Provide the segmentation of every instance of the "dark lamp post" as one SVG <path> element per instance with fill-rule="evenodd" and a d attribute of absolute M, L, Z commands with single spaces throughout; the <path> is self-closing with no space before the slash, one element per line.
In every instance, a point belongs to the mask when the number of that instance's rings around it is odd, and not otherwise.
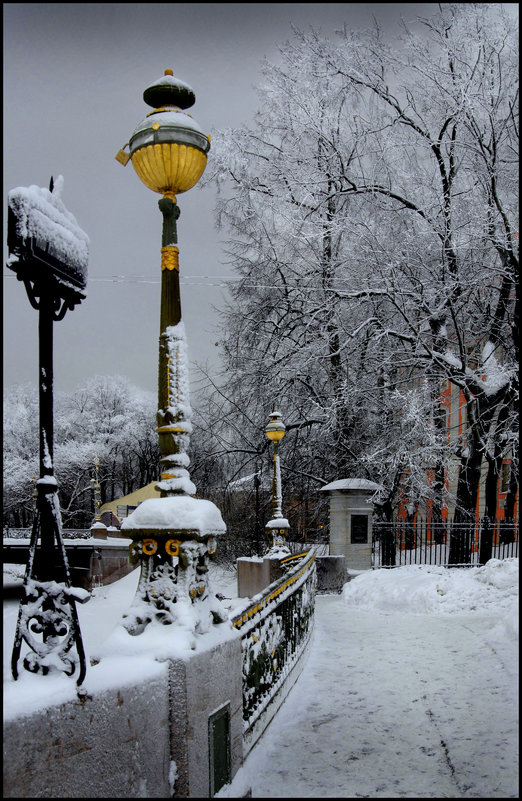
<path fill-rule="evenodd" d="M 90 483 L 93 491 L 94 505 L 95 512 L 94 515 L 94 522 L 96 523 L 100 522 L 101 518 L 100 509 L 101 505 L 101 501 L 99 477 L 98 473 L 99 469 L 99 461 L 98 457 L 94 457 L 94 464 L 95 472 L 93 478 L 90 479 Z"/>
<path fill-rule="evenodd" d="M 81 684 L 85 675 L 86 665 L 75 602 L 88 600 L 88 593 L 72 587 L 61 527 L 61 517 L 53 461 L 53 325 L 85 298 L 88 255 L 88 239 L 60 199 L 63 180 L 60 176 L 55 185 L 51 177 L 49 191 L 35 186 L 15 188 L 8 193 L 8 266 L 24 284 L 31 305 L 39 311 L 39 350 L 40 476 L 36 483 L 36 509 L 11 661 L 13 677 L 18 678 L 18 667 L 23 643 L 29 649 L 23 657 L 23 667 L 30 672 L 46 674 L 55 668 L 73 676 L 79 663 L 77 685 Z"/>

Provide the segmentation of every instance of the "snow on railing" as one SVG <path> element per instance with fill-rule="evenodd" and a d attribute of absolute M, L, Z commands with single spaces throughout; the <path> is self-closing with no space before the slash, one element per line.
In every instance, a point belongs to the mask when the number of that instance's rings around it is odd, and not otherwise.
<path fill-rule="evenodd" d="M 307 645 L 313 628 L 316 582 L 315 549 L 311 549 L 282 577 L 252 598 L 242 610 L 236 611 L 231 619 L 235 628 L 240 630 L 242 643 L 243 705 L 244 733 L 249 732 L 282 687 Z"/>
<path fill-rule="evenodd" d="M 5 526 L 3 529 L 3 539 L 11 539 L 30 540 L 32 528 L 12 528 Z M 65 539 L 89 539 L 93 537 L 90 529 L 76 529 L 62 529 L 62 534 Z"/>

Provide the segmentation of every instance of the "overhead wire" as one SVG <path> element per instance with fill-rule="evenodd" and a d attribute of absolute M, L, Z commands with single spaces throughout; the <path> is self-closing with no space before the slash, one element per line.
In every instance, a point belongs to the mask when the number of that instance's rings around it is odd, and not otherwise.
<path fill-rule="evenodd" d="M 240 276 L 220 276 L 194 275 L 188 276 L 180 277 L 180 284 L 190 286 L 198 286 L 226 288 L 230 282 L 235 282 L 245 280 Z M 113 283 L 127 283 L 152 284 L 157 285 L 162 282 L 158 279 L 150 278 L 146 276 L 137 275 L 133 276 L 117 275 L 103 277 L 88 277 L 88 283 L 96 282 Z M 274 289 L 274 284 L 245 283 L 244 288 L 261 289 Z M 289 278 L 284 280 L 299 283 L 301 287 L 306 287 L 306 279 L 301 277 Z M 332 285 L 328 289 L 343 291 L 345 287 L 337 285 Z M 15 273 L 11 274 L 4 274 L 4 278 L 16 278 Z M 342 279 L 336 279 L 341 283 L 351 283 L 349 279 Z M 192 279 L 210 279 L 196 281 Z M 217 278 L 218 284 L 213 280 Z"/>

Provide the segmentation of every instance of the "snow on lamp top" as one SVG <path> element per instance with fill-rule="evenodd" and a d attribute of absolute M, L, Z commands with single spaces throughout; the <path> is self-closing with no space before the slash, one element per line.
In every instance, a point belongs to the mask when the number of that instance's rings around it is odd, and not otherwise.
<path fill-rule="evenodd" d="M 87 267 L 89 259 L 89 237 L 79 226 L 73 214 L 67 210 L 61 198 L 63 186 L 63 177 L 59 175 L 54 185 L 51 178 L 51 189 L 45 189 L 39 186 L 19 186 L 8 193 L 8 246 L 10 254 L 6 265 L 15 271 L 17 264 L 29 262 L 50 270 L 61 280 L 69 280 L 77 287 L 84 289 L 87 282 Z"/>
<path fill-rule="evenodd" d="M 195 95 L 191 87 L 173 76 L 171 69 L 165 71 L 165 75 L 147 87 L 143 94 L 144 101 L 154 108 L 138 125 L 129 139 L 129 154 L 136 173 L 146 186 L 156 192 L 170 196 L 185 192 L 196 184 L 205 169 L 210 140 L 195 120 L 183 110 L 195 103 Z"/>
<path fill-rule="evenodd" d="M 47 189 L 32 185 L 28 187 L 17 187 L 8 192 L 8 247 L 10 254 L 6 265 L 17 271 L 17 264 L 31 263 L 32 266 L 38 265 L 39 269 L 46 269 L 62 282 L 71 282 L 77 288 L 84 289 L 86 285 L 89 253 L 89 239 L 86 233 L 81 229 L 72 213 L 68 211 L 61 199 L 63 184 L 63 177 L 59 176 L 54 184 L 51 178 L 51 188 Z"/>
<path fill-rule="evenodd" d="M 224 534 L 227 530 L 219 509 L 211 501 L 180 495 L 156 499 L 149 499 L 144 501 L 126 518 L 122 521 L 121 530 L 162 530 L 196 532 L 199 536 Z"/>
<path fill-rule="evenodd" d="M 166 69 L 164 75 L 146 88 L 143 93 L 143 98 L 146 103 L 156 109 L 162 106 L 173 106 L 183 109 L 191 107 L 196 102 L 195 94 L 192 88 L 187 84 L 174 76 L 172 69 Z"/>

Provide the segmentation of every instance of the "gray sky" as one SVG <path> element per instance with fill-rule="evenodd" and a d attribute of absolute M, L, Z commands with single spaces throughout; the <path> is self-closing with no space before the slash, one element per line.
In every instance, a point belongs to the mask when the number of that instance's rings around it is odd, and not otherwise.
<path fill-rule="evenodd" d="M 250 122 L 258 104 L 254 86 L 260 82 L 261 59 L 278 60 L 278 45 L 292 37 L 292 24 L 300 29 L 317 28 L 328 34 L 343 26 L 366 27 L 374 13 L 390 31 L 396 30 L 401 13 L 406 20 L 432 11 L 437 4 L 282 3 L 194 4 L 6 4 L 4 9 L 4 215 L 8 190 L 18 186 L 48 186 L 50 176 L 64 175 L 63 201 L 91 240 L 87 299 L 54 326 L 55 390 L 71 391 L 91 375 L 113 373 L 127 376 L 136 385 L 156 392 L 159 324 L 161 220 L 157 195 L 141 184 L 130 163 L 124 169 L 113 157 L 150 109 L 142 99 L 143 90 L 169 68 L 196 91 L 196 103 L 190 111 L 205 132 Z M 178 224 L 182 305 L 191 361 L 219 368 L 214 306 L 221 306 L 225 291 L 218 286 L 231 271 L 214 224 L 214 189 L 196 187 L 178 198 L 181 214 Z M 4 386 L 25 382 L 37 383 L 37 312 L 31 308 L 23 286 L 4 265 Z"/>

